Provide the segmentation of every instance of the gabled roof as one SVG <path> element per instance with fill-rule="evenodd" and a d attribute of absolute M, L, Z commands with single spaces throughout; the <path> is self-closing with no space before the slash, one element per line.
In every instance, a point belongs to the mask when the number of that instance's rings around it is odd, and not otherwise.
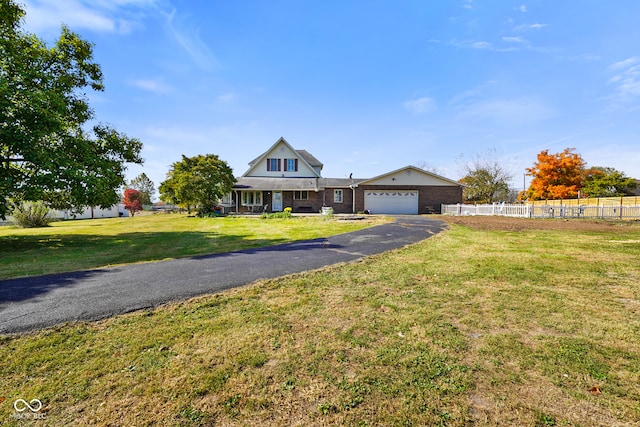
<path fill-rule="evenodd" d="M 281 136 L 269 149 L 249 163 L 250 168 L 241 176 L 246 176 L 259 164 L 281 143 L 287 146 L 292 151 L 298 154 L 300 160 L 310 168 L 318 178 L 321 175 L 315 170 L 323 168 L 323 164 L 312 155 L 305 150 L 296 150 Z"/>
<path fill-rule="evenodd" d="M 405 167 L 397 169 L 393 171 L 362 181 L 357 184 L 364 185 L 371 184 L 376 181 L 384 180 L 384 179 L 403 172 L 406 173 L 411 173 L 415 172 L 424 176 L 429 177 L 438 181 L 452 185 L 463 187 L 461 183 L 450 179 L 422 169 L 414 166 L 405 166 Z"/>
<path fill-rule="evenodd" d="M 319 168 L 322 169 L 323 167 L 323 163 L 322 163 L 316 158 L 307 151 L 305 150 L 294 150 L 301 156 L 299 157 L 304 158 L 307 163 L 311 166 L 315 168 Z"/>
<path fill-rule="evenodd" d="M 299 157 L 304 159 L 309 165 L 315 168 L 323 168 L 323 164 L 316 158 L 306 150 L 301 150 L 293 149 L 299 156 Z M 255 164 L 260 162 L 269 152 L 273 147 L 272 145 L 271 149 L 261 155 L 247 164 L 251 166 Z"/>

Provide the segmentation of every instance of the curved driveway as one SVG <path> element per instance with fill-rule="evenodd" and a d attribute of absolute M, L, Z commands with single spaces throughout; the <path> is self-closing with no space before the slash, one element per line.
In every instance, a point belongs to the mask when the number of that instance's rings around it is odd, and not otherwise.
<path fill-rule="evenodd" d="M 0 281 L 0 333 L 16 333 L 56 325 L 64 322 L 94 320 L 132 311 L 244 285 L 259 279 L 272 278 L 319 268 L 332 264 L 349 261 L 401 247 L 428 238 L 446 228 L 445 222 L 422 216 L 400 216 L 394 222 L 331 237 L 234 252 L 60 274 Z"/>

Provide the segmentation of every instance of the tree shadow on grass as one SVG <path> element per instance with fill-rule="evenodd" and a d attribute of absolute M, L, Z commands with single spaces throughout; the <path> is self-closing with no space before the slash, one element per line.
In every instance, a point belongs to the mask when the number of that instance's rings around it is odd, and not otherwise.
<path fill-rule="evenodd" d="M 118 271 L 126 264 L 184 258 L 203 260 L 225 256 L 231 253 L 240 253 L 251 254 L 260 251 L 274 251 L 285 252 L 324 248 L 339 247 L 329 244 L 327 239 L 319 239 L 291 242 L 281 238 L 272 238 L 253 239 L 246 235 L 219 235 L 209 232 L 141 232 L 109 236 L 87 235 L 43 235 L 0 237 L 0 265 L 7 265 L 17 263 L 23 266 L 12 265 L 8 268 L 19 278 L 0 279 L 0 304 L 29 300 L 46 294 L 58 288 L 72 286 L 113 270 L 108 267 L 118 265 Z"/>
<path fill-rule="evenodd" d="M 37 235 L 0 237 L 0 265 L 4 271 L 0 277 L 5 278 L 90 269 L 104 266 L 184 257 L 203 254 L 218 253 L 281 243 L 283 239 L 251 239 L 246 235 L 222 235 L 209 232 L 134 232 L 110 236 L 96 235 L 57 235 L 47 234 Z"/>

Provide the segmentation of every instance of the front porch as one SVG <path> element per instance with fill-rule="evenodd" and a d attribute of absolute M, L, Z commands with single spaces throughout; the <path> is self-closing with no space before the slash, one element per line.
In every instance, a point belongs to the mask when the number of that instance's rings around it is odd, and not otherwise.
<path fill-rule="evenodd" d="M 320 212 L 323 206 L 323 199 L 321 191 L 296 190 L 279 190 L 265 191 L 243 190 L 234 190 L 234 196 L 232 201 L 226 205 L 230 212 L 249 214 L 260 214 L 264 212 L 280 212 L 288 207 L 292 209 L 292 213 L 316 213 Z"/>

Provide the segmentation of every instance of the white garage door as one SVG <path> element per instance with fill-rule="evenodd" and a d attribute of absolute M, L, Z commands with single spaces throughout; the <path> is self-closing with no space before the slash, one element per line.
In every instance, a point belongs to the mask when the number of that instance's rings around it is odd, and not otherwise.
<path fill-rule="evenodd" d="M 397 190 L 393 191 L 365 191 L 365 209 L 370 211 L 375 214 L 418 214 L 418 191 L 412 191 Z"/>

